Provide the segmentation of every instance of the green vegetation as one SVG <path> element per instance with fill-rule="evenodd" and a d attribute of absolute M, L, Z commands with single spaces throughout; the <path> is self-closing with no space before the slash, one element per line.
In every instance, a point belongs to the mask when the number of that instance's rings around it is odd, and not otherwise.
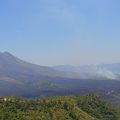
<path fill-rule="evenodd" d="M 55 97 L 40 99 L 24 99 L 12 97 L 2 98 L 0 100 L 0 120 L 119 120 L 119 114 L 117 110 L 109 104 L 100 99 L 100 97 L 94 94 L 88 94 L 90 95 L 80 96 L 69 96 L 59 97 Z"/>

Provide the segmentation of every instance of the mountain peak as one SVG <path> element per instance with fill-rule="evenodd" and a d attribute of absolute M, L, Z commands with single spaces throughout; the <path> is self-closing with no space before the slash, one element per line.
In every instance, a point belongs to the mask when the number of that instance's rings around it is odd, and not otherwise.
<path fill-rule="evenodd" d="M 6 52 L 1 52 L 0 55 L 0 63 L 1 61 L 0 65 L 3 64 L 7 65 L 8 64 L 14 63 L 14 64 L 18 62 L 18 58 L 11 54 L 12 53 Z"/>
<path fill-rule="evenodd" d="M 6 51 L 1 53 L 3 55 L 1 56 L 8 57 L 13 57 L 11 58 L 16 57 L 10 53 Z"/>
<path fill-rule="evenodd" d="M 11 55 L 12 54 L 6 51 L 1 54 Z"/>

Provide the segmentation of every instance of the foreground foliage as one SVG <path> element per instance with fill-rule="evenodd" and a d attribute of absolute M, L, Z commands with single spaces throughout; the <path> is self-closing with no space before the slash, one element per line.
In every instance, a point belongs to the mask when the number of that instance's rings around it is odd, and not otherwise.
<path fill-rule="evenodd" d="M 92 94 L 88 94 L 90 95 L 80 96 L 70 96 L 60 97 L 56 97 L 41 99 L 23 99 L 11 97 L 3 98 L 0 99 L 0 120 L 119 120 L 119 116 L 118 111 L 109 104 L 100 99 L 99 96 Z"/>

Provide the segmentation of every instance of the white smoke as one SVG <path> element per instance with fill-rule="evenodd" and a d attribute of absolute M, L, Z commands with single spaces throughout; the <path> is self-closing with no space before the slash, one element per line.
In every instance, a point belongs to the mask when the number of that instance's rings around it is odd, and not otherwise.
<path fill-rule="evenodd" d="M 117 75 L 113 73 L 113 72 L 109 70 L 104 67 L 98 67 L 96 71 L 98 75 L 105 77 L 109 79 L 117 79 Z"/>

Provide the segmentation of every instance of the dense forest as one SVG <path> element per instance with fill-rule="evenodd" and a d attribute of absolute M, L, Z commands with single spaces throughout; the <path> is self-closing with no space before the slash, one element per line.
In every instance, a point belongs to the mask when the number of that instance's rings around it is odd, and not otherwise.
<path fill-rule="evenodd" d="M 101 99 L 98 95 L 92 94 L 87 94 L 89 95 L 79 96 L 73 96 L 53 97 L 49 98 L 33 99 L 26 99 L 14 97 L 1 97 L 0 100 L 0 120 L 120 120 L 120 118 L 119 111 L 111 105 Z"/>

